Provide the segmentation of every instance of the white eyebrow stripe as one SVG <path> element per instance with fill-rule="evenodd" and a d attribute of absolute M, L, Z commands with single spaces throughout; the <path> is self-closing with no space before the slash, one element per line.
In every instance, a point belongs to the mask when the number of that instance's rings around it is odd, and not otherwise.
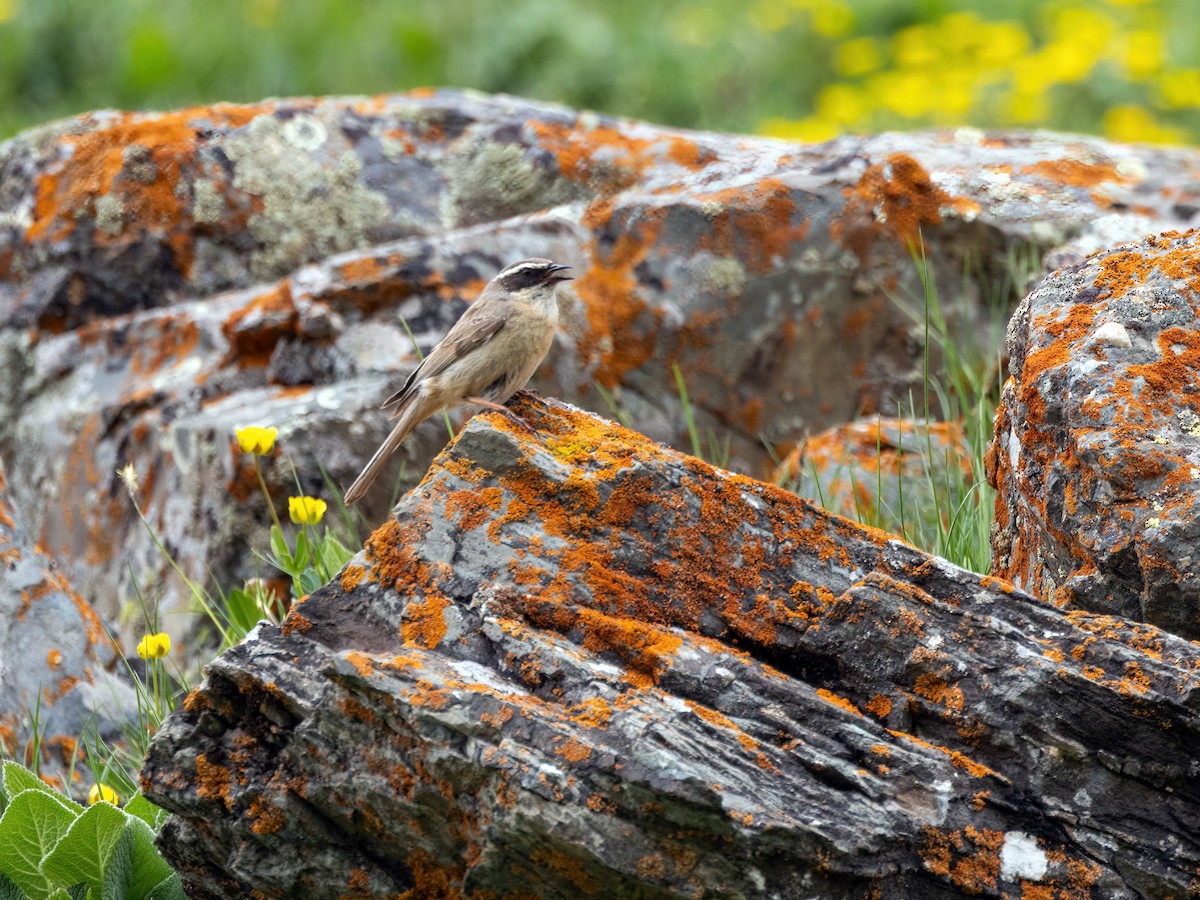
<path fill-rule="evenodd" d="M 524 261 L 522 262 L 513 264 L 501 271 L 500 275 L 505 276 L 523 271 L 527 271 L 545 270 L 550 264 L 538 261 L 536 262 Z"/>

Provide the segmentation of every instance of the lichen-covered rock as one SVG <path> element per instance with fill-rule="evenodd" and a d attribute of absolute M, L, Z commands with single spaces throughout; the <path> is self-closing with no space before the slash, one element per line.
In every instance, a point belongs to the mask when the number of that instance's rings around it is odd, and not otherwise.
<path fill-rule="evenodd" d="M 990 477 L 999 492 L 994 525 L 994 572 L 1059 606 L 1112 614 L 1149 622 L 1187 638 L 1200 639 L 1200 245 L 1200 232 L 1165 234 L 1094 255 L 1047 278 L 1020 306 L 1009 328 L 1010 375 L 989 456 Z"/>
<path fill-rule="evenodd" d="M 492 413 L 477 417 L 334 581 L 292 609 L 282 628 L 267 625 L 212 663 L 202 684 L 157 735 L 142 776 L 148 796 L 174 813 L 160 840 L 194 897 L 415 897 L 742 896 L 746 897 L 1183 896 L 1196 882 L 1200 817 L 1200 647 L 1146 625 L 1058 609 L 821 510 L 779 488 L 718 470 L 557 401 L 517 404 L 528 430 Z"/>
<path fill-rule="evenodd" d="M 687 435 L 672 366 L 684 376 L 700 433 L 728 439 L 733 468 L 765 474 L 771 450 L 784 455 L 803 435 L 882 408 L 921 376 L 922 334 L 890 298 L 921 291 L 909 247 L 920 237 L 936 277 L 957 287 L 972 272 L 957 312 L 968 320 L 983 316 L 981 299 L 1015 256 L 1071 257 L 1092 246 L 1179 226 L 1196 213 L 1198 152 L 1126 147 L 1093 138 L 952 133 L 848 137 L 819 147 L 663 128 L 512 98 L 429 90 L 397 96 L 283 100 L 155 113 L 96 112 L 28 133 L 0 146 L 0 372 L 0 456 L 8 466 L 12 498 L 35 539 L 60 560 L 87 566 L 89 594 L 109 614 L 130 593 L 130 567 L 170 615 L 186 605 L 177 582 L 154 583 L 167 566 L 136 518 L 114 471 L 132 461 L 142 477 L 141 508 L 186 572 L 227 586 L 254 572 L 246 550 L 268 523 L 248 462 L 231 447 L 232 428 L 251 423 L 277 425 L 306 492 L 326 490 L 320 466 L 347 485 L 390 427 L 377 407 L 502 265 L 521 256 L 546 256 L 575 265 L 578 278 L 564 293 L 563 331 L 534 386 L 606 413 L 611 401 L 640 431 L 679 446 Z M 420 428 L 396 459 L 401 482 L 410 485 L 447 438 L 440 420 Z M 277 457 L 265 472 L 280 498 L 295 487 L 291 469 Z M 390 492 L 380 489 L 365 510 L 370 523 L 385 515 Z"/>
<path fill-rule="evenodd" d="M 119 665 L 118 654 L 98 614 L 72 587 L 60 567 L 29 539 L 8 499 L 4 470 L 0 466 L 0 755 L 37 767 L 44 778 L 77 795 L 90 788 L 82 738 L 102 738 L 115 748 L 124 743 L 127 730 L 137 724 L 139 711 L 136 694 Z"/>

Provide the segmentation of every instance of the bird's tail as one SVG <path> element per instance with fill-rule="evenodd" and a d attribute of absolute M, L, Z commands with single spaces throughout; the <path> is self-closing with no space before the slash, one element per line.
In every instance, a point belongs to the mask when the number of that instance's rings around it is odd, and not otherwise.
<path fill-rule="evenodd" d="M 410 402 L 399 411 L 398 419 L 392 431 L 345 494 L 344 503 L 350 506 L 363 498 L 372 484 L 377 478 L 387 463 L 390 457 L 416 426 L 436 410 L 430 408 L 429 400 L 418 393 L 411 396 Z"/>

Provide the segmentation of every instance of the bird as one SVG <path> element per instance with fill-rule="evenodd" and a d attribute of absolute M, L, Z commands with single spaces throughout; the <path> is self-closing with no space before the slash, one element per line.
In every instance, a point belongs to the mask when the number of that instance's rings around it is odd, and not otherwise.
<path fill-rule="evenodd" d="M 541 258 L 527 258 L 512 263 L 500 271 L 402 385 L 380 408 L 392 410 L 390 417 L 398 422 L 343 497 L 348 506 L 362 499 L 395 450 L 422 421 L 447 407 L 466 401 L 513 417 L 513 413 L 502 405 L 527 383 L 549 350 L 557 327 L 558 315 L 556 292 L 559 283 L 572 279 L 562 273 L 572 267 Z"/>

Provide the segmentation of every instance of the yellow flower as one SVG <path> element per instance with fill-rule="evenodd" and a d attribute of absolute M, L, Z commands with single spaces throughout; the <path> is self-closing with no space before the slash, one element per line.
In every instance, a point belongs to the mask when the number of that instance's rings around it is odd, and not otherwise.
<path fill-rule="evenodd" d="M 844 76 L 860 76 L 879 69 L 883 63 L 883 53 L 878 40 L 869 36 L 861 36 L 841 43 L 835 50 L 835 69 Z"/>
<path fill-rule="evenodd" d="M 138 644 L 137 652 L 142 659 L 156 659 L 164 657 L 169 653 L 171 644 L 170 636 L 166 633 L 146 634 Z"/>
<path fill-rule="evenodd" d="M 269 455 L 273 450 L 278 430 L 274 427 L 267 428 L 256 426 L 239 427 L 235 431 L 238 443 L 242 451 L 262 456 Z"/>
<path fill-rule="evenodd" d="M 308 496 L 299 497 L 289 497 L 288 503 L 289 515 L 292 521 L 297 524 L 308 525 L 315 525 L 319 523 L 327 508 L 326 501 Z"/>
<path fill-rule="evenodd" d="M 88 800 L 88 804 L 92 805 L 102 801 L 107 802 L 115 806 L 119 805 L 119 798 L 117 792 L 106 784 L 100 783 L 95 783 L 89 791 Z"/>

